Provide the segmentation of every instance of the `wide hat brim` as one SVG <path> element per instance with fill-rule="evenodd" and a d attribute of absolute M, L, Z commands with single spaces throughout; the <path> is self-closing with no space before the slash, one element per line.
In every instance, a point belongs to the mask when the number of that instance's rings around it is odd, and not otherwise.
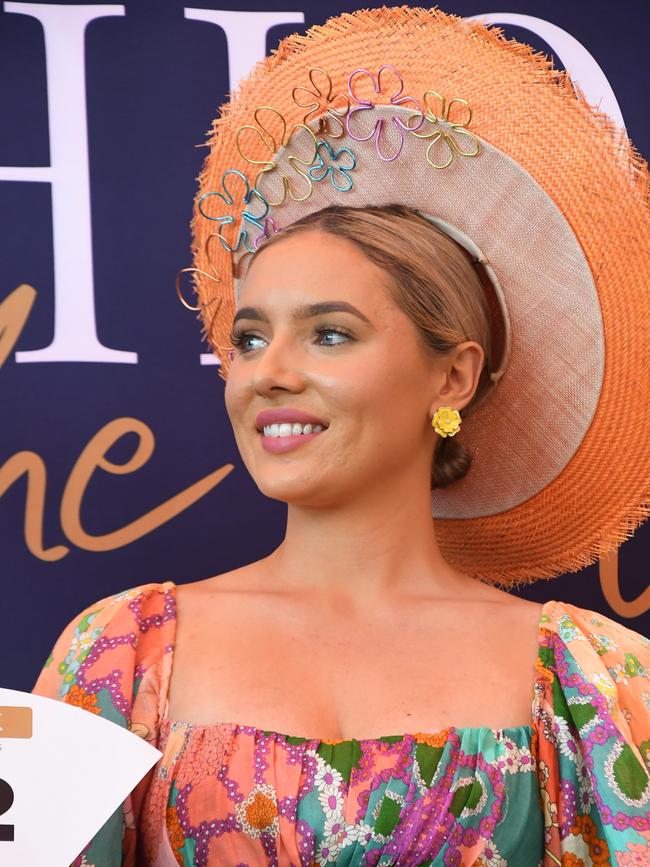
<path fill-rule="evenodd" d="M 471 241 L 494 271 L 507 311 L 507 367 L 490 397 L 463 421 L 460 437 L 474 458 L 466 477 L 432 494 L 432 513 L 443 556 L 468 575 L 505 586 L 553 576 L 587 566 L 629 537 L 650 512 L 650 352 L 647 329 L 650 307 L 650 211 L 647 164 L 621 129 L 589 103 L 567 73 L 556 70 L 547 56 L 502 35 L 502 30 L 432 9 L 401 8 L 349 12 L 286 39 L 242 81 L 213 124 L 192 217 L 194 276 L 206 336 L 220 359 L 220 376 L 227 379 L 229 335 L 236 306 L 237 276 L 264 214 L 268 233 L 330 203 L 353 205 L 401 203 L 420 210 Z M 377 70 L 389 63 L 404 81 L 399 98 L 410 95 L 428 106 L 428 139 L 400 130 L 393 116 L 408 125 L 409 102 L 398 103 L 390 69 L 378 83 Z M 372 100 L 373 110 L 357 112 L 358 127 L 335 129 L 351 73 L 361 68 L 353 93 L 358 100 Z M 335 170 L 343 149 L 353 153 L 357 164 L 347 175 Z M 375 119 L 384 118 L 380 141 L 370 135 Z M 469 132 L 482 147 L 474 157 Z"/>

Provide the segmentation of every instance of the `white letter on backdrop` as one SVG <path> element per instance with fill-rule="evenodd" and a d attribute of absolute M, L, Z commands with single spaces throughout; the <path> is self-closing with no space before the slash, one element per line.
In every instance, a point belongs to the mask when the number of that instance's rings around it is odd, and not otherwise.
<path fill-rule="evenodd" d="M 546 42 L 560 59 L 563 66 L 572 78 L 580 87 L 590 104 L 598 106 L 599 110 L 609 115 L 620 127 L 625 128 L 623 117 L 613 90 L 600 65 L 587 49 L 572 35 L 555 24 L 537 17 L 523 14 L 504 12 L 495 12 L 472 16 L 468 16 L 468 20 L 477 20 L 490 25 L 509 24 L 527 29 L 536 34 Z"/>
<path fill-rule="evenodd" d="M 304 14 L 299 12 L 281 12 L 237 11 L 196 8 L 184 8 L 186 19 L 208 22 L 220 27 L 225 31 L 228 47 L 229 75 L 229 93 L 233 90 L 242 77 L 248 74 L 255 63 L 266 56 L 266 35 L 272 26 L 289 23 L 304 24 Z M 220 364 L 214 353 L 203 353 L 200 357 L 201 364 Z"/>
<path fill-rule="evenodd" d="M 96 332 L 87 129 L 84 46 L 85 28 L 90 21 L 103 17 L 125 15 L 124 5 L 72 5 L 37 3 L 5 2 L 3 11 L 35 17 L 43 26 L 47 80 L 50 166 L 10 167 L 0 165 L 0 180 L 51 183 L 54 260 L 54 337 L 49 345 L 40 349 L 16 352 L 16 362 L 41 362 L 64 361 L 137 363 L 137 353 L 112 349 L 100 343 Z"/>

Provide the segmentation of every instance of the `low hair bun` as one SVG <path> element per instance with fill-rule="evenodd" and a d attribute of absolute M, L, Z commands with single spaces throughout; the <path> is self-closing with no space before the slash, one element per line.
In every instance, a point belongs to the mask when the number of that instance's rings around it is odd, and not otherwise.
<path fill-rule="evenodd" d="M 438 488 L 443 488 L 464 477 L 471 466 L 472 456 L 463 444 L 457 438 L 449 437 L 439 437 L 440 441 L 434 451 L 431 475 L 431 490 Z"/>

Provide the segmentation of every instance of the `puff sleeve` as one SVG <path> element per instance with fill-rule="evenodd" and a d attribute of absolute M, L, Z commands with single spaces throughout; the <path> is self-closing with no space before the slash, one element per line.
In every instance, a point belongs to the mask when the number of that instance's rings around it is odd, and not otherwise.
<path fill-rule="evenodd" d="M 580 867 L 587 865 L 650 865 L 650 662 L 650 639 L 601 614 L 566 603 L 554 602 L 542 622 L 535 707 L 537 764 L 545 823 L 545 867 L 559 864 Z"/>
<path fill-rule="evenodd" d="M 131 731 L 156 746 L 161 709 L 158 685 L 166 651 L 171 650 L 175 612 L 175 600 L 172 582 L 145 584 L 102 599 L 80 611 L 61 632 L 32 689 L 33 694 L 66 702 L 103 717 Z M 137 816 L 152 774 L 153 768 L 138 784 L 123 803 L 103 825 L 73 863 L 72 867 L 137 867 Z"/>

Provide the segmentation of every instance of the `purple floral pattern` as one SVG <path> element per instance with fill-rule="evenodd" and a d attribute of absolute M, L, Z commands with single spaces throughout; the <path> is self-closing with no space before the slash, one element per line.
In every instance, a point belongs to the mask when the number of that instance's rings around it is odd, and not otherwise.
<path fill-rule="evenodd" d="M 72 867 L 171 867 L 189 865 L 212 867 L 312 867 L 326 865 L 425 867 L 443 865 L 498 867 L 525 863 L 534 867 L 646 864 L 650 838 L 650 641 L 611 619 L 560 601 L 545 603 L 539 625 L 538 657 L 531 678 L 531 724 L 501 729 L 451 727 L 438 732 L 401 734 L 372 739 L 333 741 L 301 738 L 231 722 L 202 726 L 166 718 L 166 699 L 175 644 L 175 583 L 168 581 L 141 585 L 88 606 L 63 629 L 32 691 L 100 714 L 149 741 L 163 753 L 161 759 L 78 856 Z"/>

